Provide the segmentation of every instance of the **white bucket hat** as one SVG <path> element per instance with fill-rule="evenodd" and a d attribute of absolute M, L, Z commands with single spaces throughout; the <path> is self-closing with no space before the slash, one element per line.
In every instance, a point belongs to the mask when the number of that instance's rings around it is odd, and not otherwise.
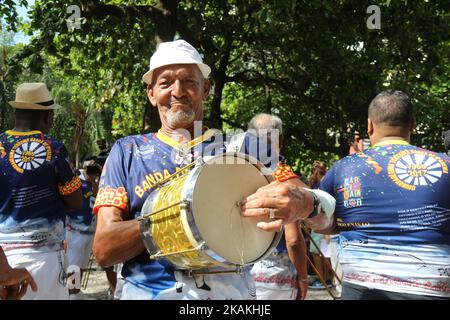
<path fill-rule="evenodd" d="M 149 71 L 144 74 L 142 78 L 145 83 L 150 84 L 152 80 L 152 74 L 155 69 L 163 66 L 175 64 L 197 64 L 204 77 L 207 79 L 211 71 L 210 67 L 204 63 L 199 53 L 194 47 L 184 40 L 178 40 L 174 41 L 161 43 L 150 59 L 149 67 Z"/>
<path fill-rule="evenodd" d="M 9 103 L 13 108 L 22 109 L 47 110 L 51 110 L 59 108 L 60 106 L 54 103 L 53 99 L 45 83 L 24 83 L 17 86 L 15 101 L 10 101 Z"/>

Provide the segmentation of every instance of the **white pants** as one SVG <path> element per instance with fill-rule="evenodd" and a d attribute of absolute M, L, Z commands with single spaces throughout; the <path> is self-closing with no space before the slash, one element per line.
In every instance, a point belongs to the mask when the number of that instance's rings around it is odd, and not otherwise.
<path fill-rule="evenodd" d="M 260 286 L 256 285 L 256 290 L 257 300 L 296 300 L 297 294 L 297 288 L 293 288 L 288 290 L 273 289 Z"/>
<path fill-rule="evenodd" d="M 156 294 L 149 289 L 145 289 L 137 286 L 129 282 L 125 279 L 122 291 L 121 300 L 213 300 L 255 300 L 255 290 L 253 280 L 248 272 L 244 275 L 231 274 L 227 275 L 216 275 L 196 276 L 193 278 L 185 276 L 180 271 L 175 271 L 175 275 L 178 282 L 173 287 L 162 291 Z M 211 290 L 199 289 L 202 285 L 207 285 Z"/>
<path fill-rule="evenodd" d="M 122 263 L 115 266 L 117 276 L 116 281 L 116 285 L 114 295 L 114 299 L 116 300 L 120 300 L 122 295 L 122 292 L 125 281 L 122 275 L 121 274 L 123 265 Z"/>
<path fill-rule="evenodd" d="M 29 286 L 22 300 L 68 300 L 69 296 L 68 289 L 65 285 L 66 281 L 66 258 L 64 253 L 61 249 L 60 251 L 31 253 L 15 253 L 14 250 L 9 250 L 4 253 L 7 256 L 8 262 L 13 268 L 26 268 L 34 279 L 38 287 L 38 292 L 33 292 Z"/>
<path fill-rule="evenodd" d="M 68 265 L 73 265 L 77 266 L 81 269 L 86 269 L 88 265 L 89 260 L 92 249 L 93 235 L 86 234 L 82 234 L 76 231 L 66 230 L 67 253 L 67 257 Z"/>
<path fill-rule="evenodd" d="M 336 237 L 332 237 L 332 239 L 330 243 L 330 261 L 333 269 L 337 276 L 342 280 L 343 278 L 343 273 L 342 268 L 339 262 L 339 255 L 337 245 L 337 241 Z M 336 277 L 333 277 L 333 283 L 335 286 L 338 293 L 340 293 L 342 289 L 342 287 Z"/>
<path fill-rule="evenodd" d="M 288 253 L 284 252 L 280 253 L 275 253 L 271 254 L 264 259 L 255 263 L 251 271 L 255 283 L 257 300 L 295 300 L 297 293 L 297 283 L 296 279 L 297 275 L 296 269 L 289 259 Z"/>

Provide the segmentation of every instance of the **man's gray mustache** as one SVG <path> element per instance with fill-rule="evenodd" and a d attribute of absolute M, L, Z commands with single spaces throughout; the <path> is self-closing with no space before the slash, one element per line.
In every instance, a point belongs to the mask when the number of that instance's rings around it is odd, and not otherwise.
<path fill-rule="evenodd" d="M 169 104 L 171 108 L 173 104 L 182 104 L 191 106 L 191 104 L 189 100 L 170 100 Z"/>

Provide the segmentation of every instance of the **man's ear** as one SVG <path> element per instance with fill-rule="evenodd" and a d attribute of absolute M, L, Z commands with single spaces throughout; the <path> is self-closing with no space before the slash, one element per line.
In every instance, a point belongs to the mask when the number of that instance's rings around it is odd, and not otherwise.
<path fill-rule="evenodd" d="M 204 81 L 203 94 L 203 100 L 206 100 L 208 98 L 211 88 L 211 83 L 209 79 L 205 79 Z"/>
<path fill-rule="evenodd" d="M 374 126 L 372 121 L 369 117 L 368 119 L 367 126 L 367 132 L 369 136 L 369 137 L 373 135 L 374 130 Z"/>
<path fill-rule="evenodd" d="M 153 88 L 151 84 L 148 84 L 147 87 L 147 96 L 149 100 L 152 105 L 152 106 L 157 107 L 156 100 L 156 99 L 153 94 L 154 93 Z"/>

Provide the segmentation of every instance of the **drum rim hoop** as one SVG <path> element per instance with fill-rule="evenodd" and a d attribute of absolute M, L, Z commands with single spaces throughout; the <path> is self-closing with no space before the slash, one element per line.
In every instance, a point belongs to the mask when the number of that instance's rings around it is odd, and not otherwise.
<path fill-rule="evenodd" d="M 203 166 L 207 165 L 212 159 L 228 156 L 234 156 L 245 160 L 249 163 L 257 168 L 264 176 L 268 183 L 274 181 L 273 174 L 264 174 L 264 170 L 269 173 L 269 169 L 264 166 L 260 161 L 250 155 L 234 152 L 227 152 L 219 155 L 212 156 L 205 161 L 201 159 L 198 163 L 189 173 L 181 193 L 181 199 L 189 200 L 190 204 L 188 210 L 182 208 L 181 212 L 185 211 L 186 222 L 190 229 L 191 230 L 186 230 L 186 225 L 184 222 L 183 224 L 186 234 L 191 234 L 197 245 L 205 240 L 201 235 L 199 230 L 195 223 L 193 208 L 193 195 L 195 184 Z M 229 262 L 219 254 L 213 250 L 206 244 L 203 252 L 206 257 L 216 265 L 219 263 L 227 267 L 238 265 L 237 264 Z M 264 254 L 263 254 L 258 258 L 253 261 L 246 262 L 244 265 L 251 265 L 263 259 L 268 256 L 273 248 L 277 246 L 283 234 L 282 230 L 281 232 L 276 232 L 270 245 Z"/>

